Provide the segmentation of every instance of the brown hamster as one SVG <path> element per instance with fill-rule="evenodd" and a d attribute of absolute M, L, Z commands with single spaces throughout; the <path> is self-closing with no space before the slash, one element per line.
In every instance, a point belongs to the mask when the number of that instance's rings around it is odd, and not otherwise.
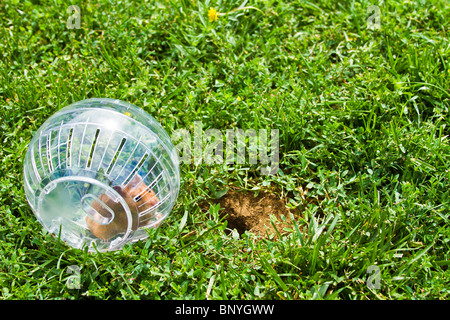
<path fill-rule="evenodd" d="M 159 201 L 153 190 L 149 190 L 139 175 L 137 175 L 123 188 L 120 186 L 114 186 L 113 188 L 126 202 L 131 212 L 132 220 L 132 230 L 136 230 L 138 227 L 145 226 L 150 220 L 152 212 L 151 211 L 143 216 L 139 217 L 139 213 L 143 212 L 157 205 Z M 114 218 L 109 224 L 105 225 L 100 224 L 87 215 L 85 219 L 88 228 L 95 236 L 104 240 L 108 240 L 118 234 L 126 232 L 128 225 L 128 219 L 125 210 L 120 202 L 116 202 L 104 193 L 98 197 L 104 204 L 114 211 Z M 92 202 L 92 208 L 95 209 L 94 217 L 99 214 L 106 219 L 111 214 L 96 201 Z"/>

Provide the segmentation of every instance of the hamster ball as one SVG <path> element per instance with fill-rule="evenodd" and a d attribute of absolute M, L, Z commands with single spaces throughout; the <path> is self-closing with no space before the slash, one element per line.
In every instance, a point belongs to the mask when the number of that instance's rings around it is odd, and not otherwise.
<path fill-rule="evenodd" d="M 66 106 L 48 118 L 31 139 L 24 161 L 24 184 L 25 194 L 35 216 L 47 231 L 54 234 L 71 246 L 77 248 L 89 247 L 88 251 L 102 251 L 117 250 L 127 243 L 143 239 L 148 237 L 148 228 L 157 228 L 172 210 L 177 198 L 180 184 L 180 173 L 178 156 L 170 137 L 160 124 L 151 116 L 138 107 L 123 101 L 111 99 L 88 99 Z"/>

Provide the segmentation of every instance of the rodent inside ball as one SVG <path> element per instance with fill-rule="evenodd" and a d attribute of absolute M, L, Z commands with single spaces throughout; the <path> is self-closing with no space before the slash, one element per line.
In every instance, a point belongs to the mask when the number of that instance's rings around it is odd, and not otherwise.
<path fill-rule="evenodd" d="M 121 203 L 115 201 L 105 193 L 99 196 L 100 202 L 95 200 L 92 204 L 92 215 L 94 219 L 86 215 L 86 223 L 89 229 L 95 236 L 104 240 L 108 240 L 117 235 L 126 231 L 128 225 L 128 221 L 125 210 Z M 132 230 L 136 230 L 137 228 L 146 226 L 152 219 L 153 215 L 157 215 L 154 218 L 158 219 L 158 212 L 154 213 L 154 209 L 157 205 L 159 201 L 155 193 L 144 184 L 140 176 L 136 175 L 125 187 L 119 186 L 114 186 L 113 189 L 119 193 L 125 201 L 131 211 L 132 221 Z M 105 209 L 105 205 L 114 212 L 114 217 L 111 222 L 105 225 L 98 222 L 103 218 L 107 218 L 111 215 L 109 210 Z"/>

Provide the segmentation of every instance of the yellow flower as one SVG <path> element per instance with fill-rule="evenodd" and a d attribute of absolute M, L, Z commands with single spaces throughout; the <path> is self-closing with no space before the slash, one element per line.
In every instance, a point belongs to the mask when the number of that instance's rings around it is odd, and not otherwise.
<path fill-rule="evenodd" d="M 216 10 L 215 9 L 211 7 L 208 12 L 209 21 L 212 22 L 216 21 L 218 19 L 218 15 Z"/>
<path fill-rule="evenodd" d="M 131 117 L 131 113 L 127 111 L 125 111 L 124 114 L 129 117 Z"/>

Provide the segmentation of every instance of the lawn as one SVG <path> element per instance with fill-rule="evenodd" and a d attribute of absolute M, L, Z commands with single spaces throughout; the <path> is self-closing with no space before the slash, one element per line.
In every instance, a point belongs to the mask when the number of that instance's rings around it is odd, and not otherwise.
<path fill-rule="evenodd" d="M 166 1 L 97 0 L 79 2 L 81 22 L 77 29 L 70 1 L 51 0 L 6 0 L 0 2 L 0 200 L 0 294 L 2 299 L 231 299 L 450 299 L 450 198 L 450 145 L 449 141 L 450 71 L 450 8 L 445 0 L 437 1 L 281 1 L 198 1 L 194 0 Z M 51 114 L 71 103 L 93 97 L 117 98 L 138 105 L 158 120 L 170 135 L 178 129 L 194 130 L 194 123 L 201 122 L 203 130 L 252 129 L 279 130 L 279 167 L 276 174 L 261 175 L 261 164 L 233 164 L 181 163 L 181 192 L 171 216 L 157 229 L 149 230 L 149 238 L 115 252 L 93 253 L 68 247 L 56 237 L 45 232 L 35 218 L 24 196 L 22 169 L 25 152 L 34 132 Z M 259 234 L 233 225 L 221 206 L 238 193 L 247 197 L 270 197 L 282 202 L 286 214 L 268 215 L 269 229 Z M 70 282 L 79 274 L 79 283 Z"/>

